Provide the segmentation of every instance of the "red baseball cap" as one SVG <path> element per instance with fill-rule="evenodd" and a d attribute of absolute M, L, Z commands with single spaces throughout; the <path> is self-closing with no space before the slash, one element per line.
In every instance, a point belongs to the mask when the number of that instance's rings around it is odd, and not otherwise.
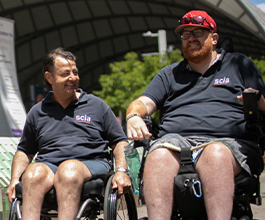
<path fill-rule="evenodd" d="M 205 11 L 195 10 L 194 10 L 185 14 L 180 21 L 180 26 L 179 26 L 175 29 L 175 33 L 180 34 L 185 27 L 191 26 L 207 28 L 214 31 L 215 32 L 217 32 L 217 27 L 215 22 L 212 17 L 208 15 Z"/>

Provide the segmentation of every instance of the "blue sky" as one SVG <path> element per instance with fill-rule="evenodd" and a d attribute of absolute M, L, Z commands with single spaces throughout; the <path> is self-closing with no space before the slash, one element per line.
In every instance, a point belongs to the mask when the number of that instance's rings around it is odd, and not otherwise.
<path fill-rule="evenodd" d="M 265 3 L 265 0 L 249 0 L 252 4 L 256 5 L 261 3 Z"/>
<path fill-rule="evenodd" d="M 265 0 L 249 0 L 252 4 L 257 5 L 258 5 L 258 6 L 261 10 L 265 12 Z"/>

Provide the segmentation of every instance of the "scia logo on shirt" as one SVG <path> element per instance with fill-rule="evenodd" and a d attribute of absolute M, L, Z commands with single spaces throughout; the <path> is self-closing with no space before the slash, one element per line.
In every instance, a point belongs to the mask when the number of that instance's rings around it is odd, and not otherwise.
<path fill-rule="evenodd" d="M 91 117 L 90 117 L 86 115 L 76 115 L 75 121 L 80 122 L 90 123 L 91 121 Z"/>
<path fill-rule="evenodd" d="M 214 85 L 218 85 L 229 84 L 230 80 L 229 78 L 225 77 L 224 77 L 220 79 L 215 79 L 214 84 Z"/>

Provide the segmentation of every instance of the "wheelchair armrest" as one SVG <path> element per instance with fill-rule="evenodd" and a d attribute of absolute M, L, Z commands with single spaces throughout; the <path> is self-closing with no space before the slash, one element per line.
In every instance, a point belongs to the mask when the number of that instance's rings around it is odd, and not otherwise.
<path fill-rule="evenodd" d="M 245 120 L 248 121 L 259 121 L 259 112 L 258 108 L 256 92 L 254 91 L 244 91 L 243 94 L 243 102 L 244 112 Z"/>
<path fill-rule="evenodd" d="M 250 134 L 254 137 L 255 137 L 258 142 L 260 138 L 264 137 L 265 130 L 263 129 L 265 128 L 264 113 L 263 113 L 258 109 L 257 96 L 255 91 L 244 91 L 243 94 L 244 117 L 246 122 L 245 128 L 246 132 Z"/>

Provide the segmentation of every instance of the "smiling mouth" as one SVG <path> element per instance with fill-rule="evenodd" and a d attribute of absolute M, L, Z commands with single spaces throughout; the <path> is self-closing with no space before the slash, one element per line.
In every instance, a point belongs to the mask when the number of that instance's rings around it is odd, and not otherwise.
<path fill-rule="evenodd" d="M 64 86 L 67 88 L 71 88 L 75 89 L 76 86 L 74 85 L 68 85 Z"/>
<path fill-rule="evenodd" d="M 196 44 L 191 44 L 187 47 L 191 48 L 195 48 L 199 47 L 199 44 L 195 43 Z"/>

